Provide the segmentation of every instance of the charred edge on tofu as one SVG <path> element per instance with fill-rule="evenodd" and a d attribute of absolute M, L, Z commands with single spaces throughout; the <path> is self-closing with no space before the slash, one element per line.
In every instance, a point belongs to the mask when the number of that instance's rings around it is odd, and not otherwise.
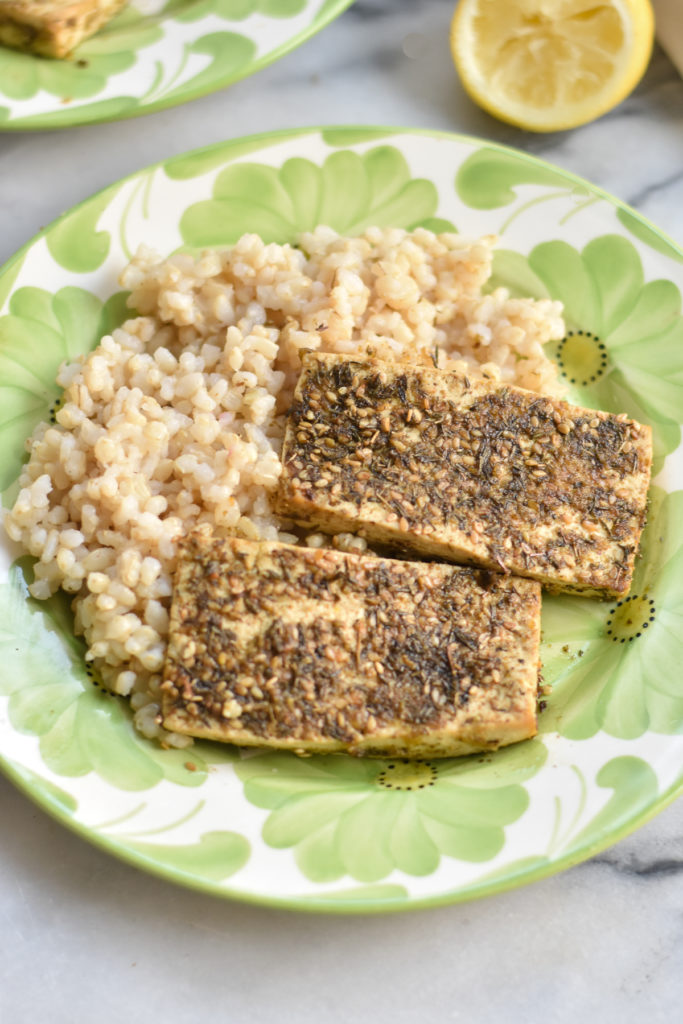
<path fill-rule="evenodd" d="M 577 566 L 589 551 L 594 564 L 599 557 L 601 538 L 591 539 L 573 529 L 558 529 L 555 538 L 536 548 L 528 543 L 534 527 L 552 520 L 556 511 L 570 503 L 583 520 L 601 525 L 605 541 L 621 543 L 622 558 L 613 562 L 610 574 L 597 585 L 620 589 L 629 575 L 646 508 L 618 497 L 608 485 L 607 476 L 649 472 L 649 463 L 634 443 L 640 436 L 639 424 L 550 401 L 541 395 L 530 403 L 527 392 L 503 387 L 475 399 L 463 411 L 444 398 L 425 393 L 418 372 L 405 371 L 390 379 L 363 363 L 350 361 L 328 363 L 307 359 L 303 387 L 290 412 L 290 435 L 296 442 L 286 453 L 282 487 L 289 495 L 315 501 L 317 491 L 330 508 L 346 500 L 355 504 L 375 501 L 397 517 L 399 529 L 408 531 L 419 525 L 423 533 L 435 533 L 448 522 L 468 533 L 476 521 L 488 540 L 491 559 L 506 572 L 511 559 L 537 573 L 562 567 L 569 551 Z"/>
<path fill-rule="evenodd" d="M 184 557 L 189 560 L 177 613 L 178 638 L 170 645 L 164 689 L 166 714 L 176 707 L 199 722 L 232 719 L 239 728 L 266 738 L 326 736 L 349 745 L 399 720 L 426 731 L 451 719 L 454 710 L 463 709 L 465 719 L 472 694 L 490 693 L 490 713 L 503 714 L 523 710 L 528 700 L 519 643 L 536 620 L 539 597 L 536 585 L 482 570 L 448 567 L 427 585 L 414 565 L 335 554 L 335 570 L 330 572 L 330 561 L 302 566 L 302 551 L 285 547 L 271 554 L 271 568 L 254 571 L 253 555 L 238 551 L 220 558 L 220 545 L 206 557 L 192 538 L 185 544 Z M 331 609 L 344 599 L 359 598 L 363 615 L 351 624 L 320 615 L 308 622 L 284 622 L 280 616 L 285 597 L 288 605 L 311 599 Z M 245 644 L 239 642 L 235 626 L 249 616 L 262 616 L 266 627 Z"/>

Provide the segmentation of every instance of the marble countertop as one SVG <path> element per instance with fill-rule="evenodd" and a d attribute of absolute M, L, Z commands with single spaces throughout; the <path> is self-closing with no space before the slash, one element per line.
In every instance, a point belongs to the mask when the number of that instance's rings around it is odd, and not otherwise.
<path fill-rule="evenodd" d="M 270 1021 L 325 1024 L 369 1018 L 400 1024 L 431 1018 L 446 1021 L 636 1021 L 645 1016 L 650 1024 L 678 1019 L 683 996 L 683 801 L 678 801 L 629 838 L 582 865 L 528 887 L 470 904 L 389 917 L 337 918 L 289 914 L 224 902 L 173 886 L 119 862 L 64 830 L 0 777 L 0 912 L 4 945 L 0 966 L 0 1021 L 14 1024 L 37 1020 L 63 1024 L 165 1021 L 180 1024 L 215 1018 L 242 1024 Z M 615 193 L 683 242 L 683 81 L 660 49 L 636 92 L 612 114 L 574 132 L 535 136 L 498 123 L 474 107 L 459 87 L 445 45 L 454 0 L 359 0 L 334 23 L 285 59 L 230 89 L 175 109 L 135 120 L 69 130 L 0 136 L 0 263 L 59 213 L 102 187 L 148 163 L 225 138 L 286 127 L 323 124 L 390 124 L 460 131 L 508 143 L 547 159 Z"/>

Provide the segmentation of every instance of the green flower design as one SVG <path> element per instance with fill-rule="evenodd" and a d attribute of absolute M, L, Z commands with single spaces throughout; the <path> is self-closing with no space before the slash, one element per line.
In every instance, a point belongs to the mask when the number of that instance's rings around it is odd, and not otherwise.
<path fill-rule="evenodd" d="M 373 883 L 384 879 L 395 869 L 416 877 L 433 873 L 443 855 L 475 863 L 493 858 L 504 845 L 504 827 L 519 819 L 530 801 L 522 783 L 538 772 L 546 757 L 545 746 L 535 740 L 501 750 L 492 756 L 425 762 L 398 760 L 358 760 L 342 756 L 319 756 L 301 760 L 283 752 L 257 755 L 235 763 L 235 772 L 243 780 L 246 799 L 270 812 L 263 827 L 263 838 L 272 848 L 293 848 L 299 869 L 311 880 L 325 884 L 347 875 L 360 882 Z"/>
<path fill-rule="evenodd" d="M 540 719 L 543 732 L 556 730 L 570 739 L 587 739 L 601 730 L 621 739 L 639 738 L 646 730 L 672 735 L 683 731 L 683 691 L 678 668 L 683 660 L 683 543 L 680 526 L 683 516 L 683 490 L 667 494 L 653 487 L 649 517 L 630 595 L 619 602 L 606 605 L 577 597 L 556 597 L 543 602 L 543 653 L 544 677 L 554 685 L 548 707 Z"/>
<path fill-rule="evenodd" d="M 592 818 L 577 829 L 577 823 L 582 821 L 589 786 L 579 765 L 571 765 L 581 785 L 582 794 L 578 811 L 563 808 L 561 792 L 556 795 L 554 802 L 554 816 L 547 816 L 550 837 L 546 853 L 534 855 L 508 862 L 493 871 L 479 877 L 472 888 L 487 886 L 499 880 L 509 880 L 517 876 L 521 880 L 543 870 L 560 858 L 585 856 L 586 847 L 604 846 L 607 838 L 615 836 L 638 816 L 655 806 L 659 789 L 657 778 L 650 764 L 635 756 L 620 756 L 607 761 L 597 772 L 595 783 L 600 788 L 613 790 L 611 795 Z"/>
<path fill-rule="evenodd" d="M 581 404 L 624 413 L 653 425 L 657 469 L 664 456 L 678 447 L 683 406 L 683 322 L 680 291 L 672 281 L 656 280 L 645 283 L 640 256 L 631 242 L 619 235 L 604 235 L 590 241 L 581 252 L 560 240 L 540 244 L 526 257 L 503 249 L 496 254 L 491 288 L 503 283 L 516 294 L 560 299 L 564 304 L 567 333 L 564 339 L 547 348 L 548 355 L 558 362 L 562 375 L 572 387 L 571 399 Z"/>
<path fill-rule="evenodd" d="M 605 835 L 614 834 L 638 813 L 655 804 L 659 789 L 657 777 L 651 765 L 640 758 L 632 756 L 620 756 L 610 760 L 601 767 L 596 776 L 596 784 L 602 788 L 612 790 L 611 796 L 593 818 L 576 834 L 571 834 L 565 841 L 562 852 L 579 850 L 586 844 L 600 842 Z M 578 767 L 574 766 L 576 771 L 580 774 Z"/>
<path fill-rule="evenodd" d="M 161 95 L 164 105 L 178 96 L 187 99 L 204 93 L 214 86 L 225 84 L 227 79 L 235 80 L 245 73 L 255 60 L 256 46 L 251 39 L 241 34 L 230 32 L 213 32 L 184 45 L 182 59 L 176 75 L 180 73 L 191 55 L 196 54 L 211 57 L 209 64 L 196 75 L 174 88 L 164 88 Z M 151 106 L 157 101 L 153 98 Z"/>
<path fill-rule="evenodd" d="M 81 274 L 93 271 L 102 265 L 109 253 L 111 238 L 109 232 L 97 229 L 97 222 L 121 187 L 117 184 L 105 190 L 88 202 L 83 203 L 61 218 L 50 230 L 46 239 L 50 254 L 64 269 Z"/>
<path fill-rule="evenodd" d="M 232 749 L 210 751 L 209 758 L 204 756 L 204 746 L 194 746 L 191 751 L 165 750 L 135 733 L 130 716 L 119 699 L 98 691 L 89 677 L 84 658 L 85 646 L 75 637 L 66 595 L 56 595 L 47 602 L 35 602 L 28 594 L 26 579 L 30 577 L 29 559 L 24 558 L 12 566 L 8 583 L 0 585 L 0 656 L 3 666 L 0 695 L 9 697 L 8 714 L 14 730 L 40 737 L 40 754 L 47 767 L 58 775 L 77 778 L 93 771 L 112 785 L 124 790 L 136 791 L 150 788 L 163 779 L 185 786 L 201 786 L 207 777 L 207 760 L 230 760 Z"/>
<path fill-rule="evenodd" d="M 89 350 L 98 340 L 126 317 L 125 293 L 117 293 L 104 304 L 89 292 L 75 287 L 66 287 L 54 294 L 35 287 L 21 287 L 11 295 L 8 315 L 0 317 L 0 467 L 0 490 L 4 490 L 18 475 L 25 453 L 25 441 L 37 423 L 48 418 L 53 404 L 59 397 L 60 389 L 54 381 L 61 363 Z M 56 228 L 59 237 L 52 244 L 66 250 L 68 222 Z M 95 245 L 99 236 L 93 235 Z"/>
<path fill-rule="evenodd" d="M 573 182 L 560 171 L 552 167 L 509 151 L 495 149 L 484 146 L 479 148 L 461 164 L 455 179 L 455 188 L 458 195 L 465 204 L 475 209 L 488 210 L 511 204 L 517 197 L 515 187 L 524 184 L 533 184 L 560 188 L 564 192 L 573 191 Z"/>
<path fill-rule="evenodd" d="M 483 146 L 470 155 L 461 165 L 455 178 L 455 190 L 465 204 L 477 210 L 490 210 L 508 206 L 519 198 L 517 188 L 521 185 L 547 186 L 549 190 L 535 195 L 519 205 L 499 229 L 499 234 L 503 234 L 513 220 L 530 208 L 546 201 L 571 196 L 575 201 L 574 207 L 564 214 L 559 223 L 564 224 L 575 214 L 600 200 L 602 196 L 586 183 L 543 162 L 512 151 Z M 617 204 L 616 215 L 621 224 L 637 239 L 659 253 L 678 262 L 683 262 L 683 255 L 677 247 L 638 214 L 626 207 Z"/>
<path fill-rule="evenodd" d="M 163 34 L 155 19 L 145 18 L 130 6 L 124 10 L 105 28 L 77 49 L 74 60 L 38 59 L 34 56 L 5 48 L 0 50 L 0 93 L 11 99 L 24 100 L 32 98 L 41 90 L 62 98 L 64 102 L 90 97 L 101 92 L 110 76 L 128 69 L 136 62 L 136 51 L 160 39 Z"/>
<path fill-rule="evenodd" d="M 197 248 L 235 243 L 245 232 L 256 232 L 267 242 L 289 242 L 300 232 L 325 224 L 344 234 L 356 234 L 370 225 L 413 228 L 422 225 L 438 231 L 455 230 L 450 222 L 435 218 L 439 195 L 433 183 L 425 179 L 412 179 L 407 163 L 398 149 L 386 145 L 375 147 L 361 156 L 347 149 L 330 154 L 321 167 L 304 158 L 290 158 L 279 169 L 259 163 L 230 164 L 216 177 L 212 199 L 196 203 L 188 208 L 181 218 L 180 229 L 185 244 Z"/>
<path fill-rule="evenodd" d="M 455 178 L 455 189 L 460 198 L 466 205 L 479 210 L 489 210 L 511 205 L 518 197 L 517 188 L 521 185 L 547 186 L 546 190 L 534 194 L 524 202 L 520 203 L 499 227 L 498 234 L 503 235 L 515 219 L 532 207 L 551 200 L 572 198 L 573 205 L 559 223 L 564 223 L 581 210 L 599 201 L 599 196 L 586 184 L 543 162 L 511 151 L 482 147 L 474 152 L 461 165 Z"/>

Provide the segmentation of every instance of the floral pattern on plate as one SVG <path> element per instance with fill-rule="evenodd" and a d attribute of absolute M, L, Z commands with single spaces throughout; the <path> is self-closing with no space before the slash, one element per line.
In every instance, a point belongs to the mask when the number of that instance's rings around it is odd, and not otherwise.
<path fill-rule="evenodd" d="M 527 882 L 580 860 L 633 828 L 683 789 L 683 690 L 680 685 L 683 460 L 681 456 L 681 257 L 666 236 L 593 186 L 522 154 L 455 136 L 377 128 L 336 127 L 319 131 L 300 130 L 228 142 L 144 170 L 83 203 L 46 229 L 0 271 L 1 476 L 4 504 L 11 500 L 27 434 L 60 400 L 53 378 L 60 361 L 85 351 L 129 314 L 116 277 L 140 241 L 165 252 L 233 241 L 243 230 L 260 230 L 269 238 L 292 241 L 322 217 L 339 230 L 358 231 L 373 223 L 501 235 L 491 286 L 504 285 L 517 294 L 560 297 L 566 306 L 568 333 L 554 349 L 574 400 L 630 413 L 652 424 L 656 439 L 656 483 L 633 590 L 622 603 L 601 603 L 570 597 L 544 598 L 544 677 L 553 684 L 537 740 L 484 757 L 419 763 L 289 755 L 200 744 L 184 752 L 158 749 L 134 733 L 127 705 L 99 692 L 88 675 L 65 596 L 40 605 L 26 597 L 31 563 L 5 540 L 0 549 L 0 647 L 5 665 L 0 691 L 0 766 L 42 805 L 92 840 L 148 870 L 210 892 L 301 909 L 359 911 L 450 902 Z"/>
<path fill-rule="evenodd" d="M 496 252 L 493 284 L 514 282 L 515 293 L 560 299 L 563 303 L 567 335 L 548 350 L 557 363 L 562 377 L 571 387 L 571 398 L 578 403 L 626 414 L 653 425 L 656 472 L 665 457 L 680 444 L 679 422 L 683 405 L 683 321 L 680 289 L 669 279 L 645 281 L 641 259 L 635 246 L 623 236 L 609 234 L 592 239 L 580 252 L 564 241 L 554 240 L 536 245 L 527 257 L 501 249 Z"/>
<path fill-rule="evenodd" d="M 347 875 L 360 882 L 378 882 L 396 869 L 417 877 L 435 872 L 443 855 L 474 862 L 491 860 L 504 846 L 504 826 L 518 819 L 528 807 L 528 793 L 521 784 L 538 771 L 548 755 L 544 746 L 536 740 L 499 751 L 495 758 L 481 757 L 427 761 L 393 760 L 365 760 L 334 756 L 321 756 L 298 760 L 287 754 L 263 754 L 237 763 L 235 769 L 245 786 L 245 794 L 251 802 L 270 811 L 262 832 L 265 843 L 276 848 L 295 848 L 297 865 L 307 877 L 322 884 Z"/>
<path fill-rule="evenodd" d="M 424 178 L 412 179 L 408 165 L 396 147 L 386 145 L 373 148 L 362 155 L 343 149 L 331 154 L 320 167 L 309 160 L 298 158 L 287 160 L 279 169 L 252 162 L 231 165 L 218 175 L 214 183 L 212 199 L 190 205 L 179 222 L 183 240 L 189 247 L 198 248 L 234 243 L 246 232 L 258 233 L 266 242 L 285 242 L 294 238 L 297 233 L 312 230 L 319 224 L 330 226 L 341 234 L 355 235 L 368 226 L 415 228 L 421 226 L 437 231 L 455 231 L 453 223 L 435 216 L 439 195 L 432 182 Z"/>

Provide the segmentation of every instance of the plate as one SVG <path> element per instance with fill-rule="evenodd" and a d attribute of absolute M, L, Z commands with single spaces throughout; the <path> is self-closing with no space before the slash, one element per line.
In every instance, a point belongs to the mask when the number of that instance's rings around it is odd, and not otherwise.
<path fill-rule="evenodd" d="M 308 39 L 345 10 L 354 0 L 132 0 L 129 6 L 65 60 L 51 60 L 0 47 L 0 131 L 65 127 L 137 116 L 180 104 L 223 88 L 263 68 Z"/>
<path fill-rule="evenodd" d="M 574 597 L 543 598 L 543 659 L 545 680 L 553 685 L 537 738 L 491 755 L 422 763 L 250 752 L 201 742 L 184 752 L 160 749 L 134 733 L 126 705 L 94 688 L 86 673 L 82 643 L 73 636 L 66 600 L 28 600 L 25 579 L 31 562 L 5 542 L 0 580 L 0 764 L 32 799 L 90 841 L 145 869 L 214 894 L 304 910 L 372 911 L 441 904 L 487 894 L 534 880 L 574 864 L 627 834 L 670 801 L 683 788 L 683 459 L 680 424 L 683 414 L 683 254 L 667 237 L 615 199 L 572 175 L 513 150 L 465 137 L 399 129 L 331 128 L 280 133 L 228 142 L 149 167 L 82 203 L 29 242 L 0 272 L 0 481 L 5 506 L 12 502 L 25 438 L 58 396 L 53 380 L 61 359 L 87 349 L 124 315 L 116 276 L 140 242 L 152 243 L 160 252 L 232 242 L 256 223 L 267 240 L 283 241 L 315 223 L 320 200 L 340 233 L 371 225 L 454 227 L 463 234 L 499 234 L 492 286 L 503 284 L 519 295 L 552 296 L 565 302 L 567 333 L 554 352 L 575 401 L 630 414 L 653 425 L 656 465 L 648 523 L 630 597 L 607 604 Z"/>

